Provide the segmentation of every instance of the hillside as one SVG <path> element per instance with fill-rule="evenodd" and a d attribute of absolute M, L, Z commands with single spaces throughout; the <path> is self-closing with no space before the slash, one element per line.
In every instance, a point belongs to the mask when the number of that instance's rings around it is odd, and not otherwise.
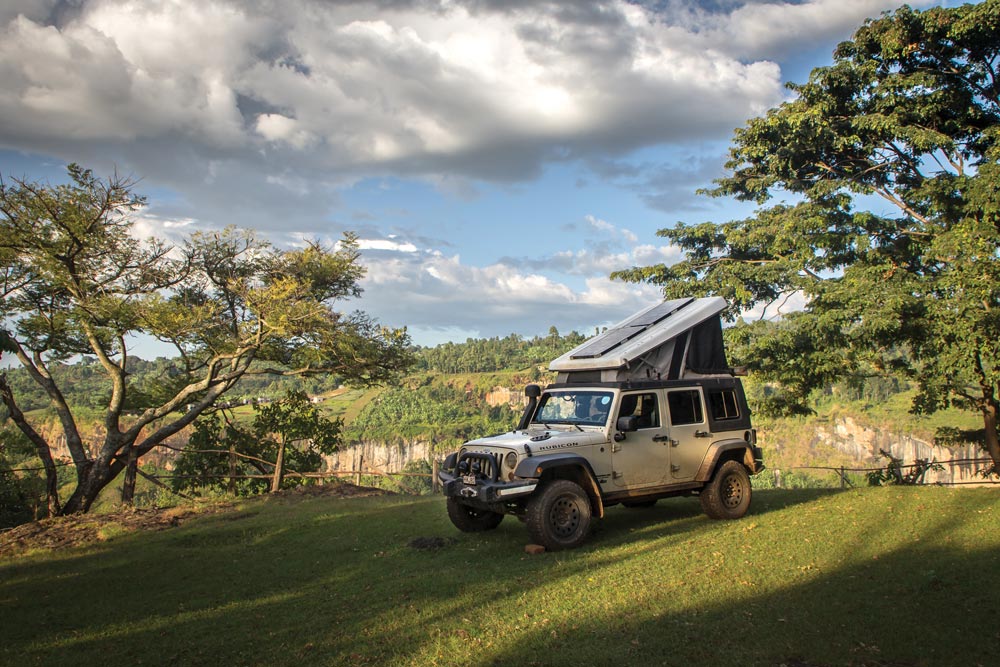
<path fill-rule="evenodd" d="M 351 499 L 291 495 L 243 502 L 218 513 L 188 518 L 157 532 L 133 533 L 108 527 L 100 541 L 73 548 L 0 557 L 0 620 L 4 628 L 0 665 L 82 666 L 116 664 L 251 665 L 622 665 L 761 665 L 902 667 L 994 664 L 1000 576 L 1000 495 L 989 489 L 885 488 L 848 491 L 782 490 L 758 492 L 750 516 L 735 522 L 712 522 L 701 515 L 695 499 L 673 499 L 643 512 L 613 508 L 583 549 L 526 557 L 524 527 L 509 518 L 493 534 L 458 534 L 448 523 L 441 498 L 383 497 Z"/>

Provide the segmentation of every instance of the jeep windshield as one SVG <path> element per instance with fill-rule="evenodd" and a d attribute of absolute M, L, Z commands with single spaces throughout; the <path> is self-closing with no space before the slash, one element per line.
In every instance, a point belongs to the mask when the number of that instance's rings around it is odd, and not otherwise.
<path fill-rule="evenodd" d="M 558 425 L 581 426 L 605 426 L 609 417 L 613 400 L 613 393 L 606 391 L 584 390 L 559 390 L 543 392 L 531 423 L 547 426 Z"/>

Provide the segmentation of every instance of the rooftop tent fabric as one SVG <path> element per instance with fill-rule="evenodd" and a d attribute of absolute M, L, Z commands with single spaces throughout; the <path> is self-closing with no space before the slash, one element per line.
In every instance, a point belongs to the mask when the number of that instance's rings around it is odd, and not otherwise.
<path fill-rule="evenodd" d="M 693 329 L 688 348 L 686 367 L 688 371 L 703 374 L 711 374 L 729 371 L 725 352 L 722 331 L 721 319 L 718 315 L 701 323 Z"/>

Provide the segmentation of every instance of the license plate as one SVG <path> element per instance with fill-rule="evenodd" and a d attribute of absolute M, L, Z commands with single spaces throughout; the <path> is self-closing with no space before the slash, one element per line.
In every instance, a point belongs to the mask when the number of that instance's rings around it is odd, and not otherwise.
<path fill-rule="evenodd" d="M 476 476 L 473 474 L 467 474 L 462 477 L 463 483 L 467 485 L 476 485 Z"/>

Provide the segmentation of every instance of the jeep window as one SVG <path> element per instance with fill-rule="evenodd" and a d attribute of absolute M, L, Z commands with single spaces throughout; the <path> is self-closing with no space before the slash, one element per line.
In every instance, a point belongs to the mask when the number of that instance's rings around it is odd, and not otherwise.
<path fill-rule="evenodd" d="M 603 426 L 606 422 L 610 412 L 613 396 L 612 392 L 563 390 L 546 392 L 542 395 L 532 423 L 550 424 L 597 425 Z"/>
<path fill-rule="evenodd" d="M 618 415 L 620 417 L 637 416 L 639 429 L 656 428 L 660 427 L 660 417 L 656 393 L 649 393 L 636 393 L 623 395 Z"/>
<path fill-rule="evenodd" d="M 712 417 L 714 421 L 734 420 L 740 418 L 735 391 L 731 389 L 715 391 L 709 392 L 708 397 L 709 406 Z"/>
<path fill-rule="evenodd" d="M 668 404 L 670 415 L 670 423 L 675 426 L 700 423 L 704 421 L 700 392 L 696 390 L 681 390 L 668 392 Z"/>

